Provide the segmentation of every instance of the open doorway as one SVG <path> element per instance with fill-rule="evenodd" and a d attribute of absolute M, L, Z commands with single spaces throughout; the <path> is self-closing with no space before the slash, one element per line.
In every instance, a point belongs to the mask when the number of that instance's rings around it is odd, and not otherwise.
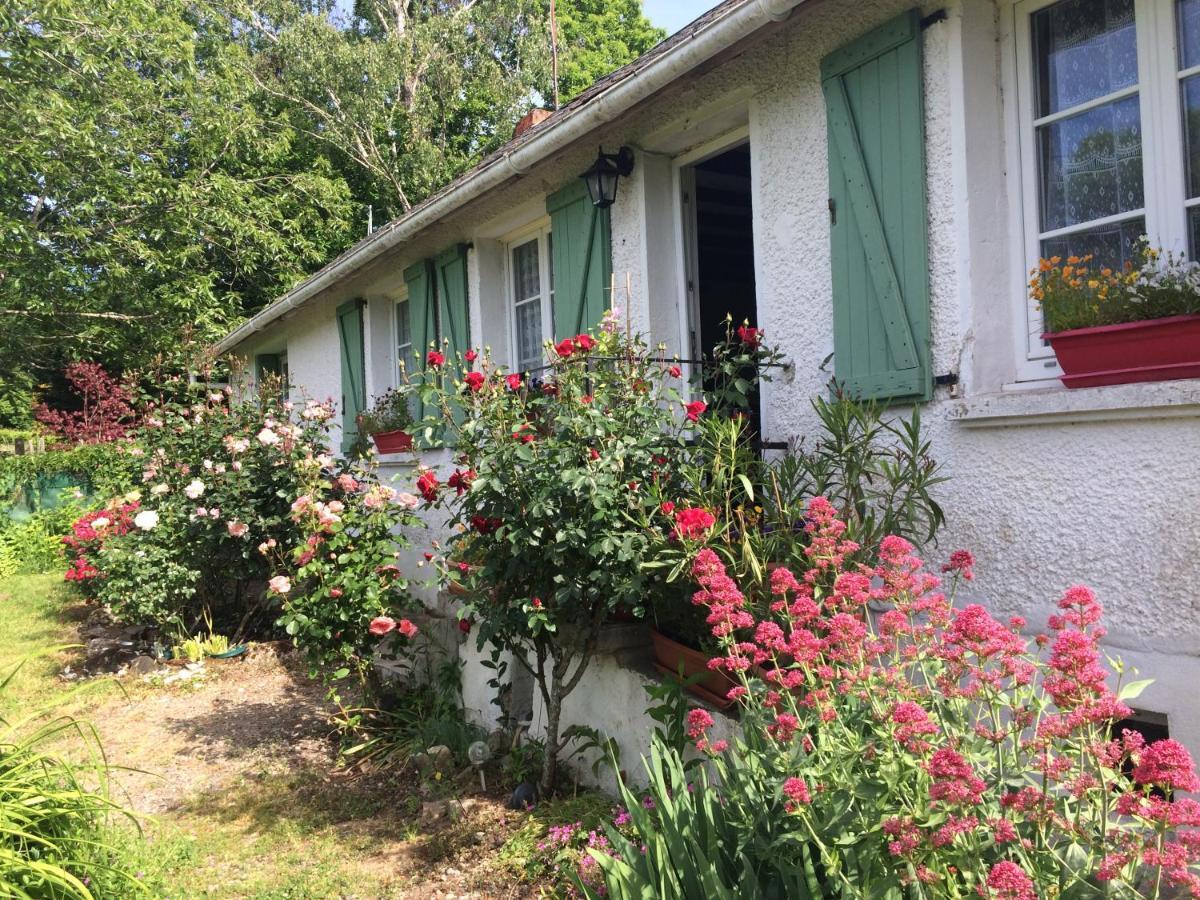
<path fill-rule="evenodd" d="M 685 226 L 690 350 L 692 357 L 698 359 L 725 337 L 725 315 L 731 314 L 735 328 L 745 321 L 758 327 L 755 278 L 750 144 L 744 142 L 681 168 Z M 751 412 L 755 434 L 759 432 L 759 410 L 756 397 Z"/>

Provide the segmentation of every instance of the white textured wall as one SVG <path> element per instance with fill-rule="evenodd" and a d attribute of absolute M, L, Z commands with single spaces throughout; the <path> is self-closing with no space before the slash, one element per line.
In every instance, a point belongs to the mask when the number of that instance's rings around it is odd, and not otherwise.
<path fill-rule="evenodd" d="M 1093 585 L 1108 610 L 1111 648 L 1157 680 L 1139 704 L 1170 716 L 1171 731 L 1200 753 L 1200 602 L 1193 587 L 1200 557 L 1200 421 L 1200 389 L 1192 383 L 1068 392 L 1052 384 L 1031 392 L 1004 392 L 1015 376 L 1013 302 L 1024 264 L 1009 243 L 1012 230 L 997 11 L 989 0 L 922 4 L 926 13 L 946 6 L 949 18 L 924 33 L 933 356 L 935 373 L 957 372 L 962 379 L 955 397 L 944 387 L 921 412 L 950 482 L 939 492 L 950 521 L 940 551 L 969 546 L 979 558 L 978 577 L 969 594 L 1003 615 L 1020 614 L 1039 625 L 1065 586 L 1081 581 Z M 399 251 L 362 278 L 379 277 L 453 241 L 480 238 L 470 269 L 475 342 L 507 346 L 500 245 L 488 240 L 517 226 L 514 209 L 541 215 L 539 198 L 567 182 L 592 161 L 596 144 L 639 148 L 639 164 L 613 208 L 613 264 L 621 307 L 627 271 L 633 288 L 632 321 L 655 328 L 654 340 L 677 341 L 670 319 L 678 301 L 670 157 L 748 121 L 753 171 L 759 322 L 795 363 L 794 376 L 768 385 L 763 393 L 768 437 L 778 440 L 806 435 L 814 427 L 809 398 L 823 392 L 831 372 L 820 366 L 833 350 L 828 223 L 825 107 L 818 76 L 821 57 L 911 6 L 907 0 L 820 3 L 800 12 L 768 40 L 649 102 L 604 129 L 437 226 L 422 246 Z M 285 323 L 293 377 L 317 397 L 338 394 L 337 338 L 330 303 L 314 305 Z M 580 698 L 606 696 L 603 682 L 580 688 Z M 622 704 L 639 703 L 632 685 Z M 590 717 L 577 700 L 567 705 Z"/>

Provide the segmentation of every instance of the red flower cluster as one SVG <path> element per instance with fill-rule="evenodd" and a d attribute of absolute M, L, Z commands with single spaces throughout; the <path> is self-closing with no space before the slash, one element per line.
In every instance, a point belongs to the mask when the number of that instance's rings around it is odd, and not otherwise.
<path fill-rule="evenodd" d="M 716 521 L 714 515 L 707 510 L 699 507 L 685 507 L 676 509 L 672 507 L 674 522 L 673 534 L 676 539 L 699 540 L 705 538 Z"/>
<path fill-rule="evenodd" d="M 436 350 L 429 350 L 426 360 L 429 367 L 442 367 L 445 363 L 445 355 Z"/>
<path fill-rule="evenodd" d="M 464 374 L 464 383 L 471 392 L 479 392 L 483 387 L 485 383 L 485 377 L 481 372 L 472 371 Z"/>
<path fill-rule="evenodd" d="M 64 575 L 65 580 L 81 585 L 101 577 L 102 572 L 90 561 L 102 548 L 105 541 L 112 537 L 126 534 L 133 526 L 133 517 L 139 509 L 139 503 L 133 502 L 114 507 L 96 510 L 83 515 L 72 524 L 70 533 L 62 538 L 68 558 L 74 557 Z"/>
<path fill-rule="evenodd" d="M 760 344 L 764 334 L 763 330 L 747 325 L 738 326 L 737 334 L 742 343 L 752 349 L 756 349 Z"/>
<path fill-rule="evenodd" d="M 577 351 L 588 352 L 595 348 L 596 341 L 590 334 L 582 333 L 572 338 L 565 338 L 555 345 L 555 351 L 558 356 L 565 359 Z"/>
<path fill-rule="evenodd" d="M 427 503 L 433 503 L 438 499 L 440 483 L 435 472 L 431 469 L 427 469 L 420 474 L 416 481 L 416 486 L 418 491 Z"/>

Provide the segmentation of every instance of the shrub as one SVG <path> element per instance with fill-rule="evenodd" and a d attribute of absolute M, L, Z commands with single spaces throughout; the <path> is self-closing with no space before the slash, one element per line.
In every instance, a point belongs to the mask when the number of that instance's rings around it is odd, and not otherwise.
<path fill-rule="evenodd" d="M 38 573 L 53 571 L 62 565 L 64 536 L 70 531 L 72 519 L 78 514 L 79 508 L 72 503 L 54 508 L 39 510 L 22 522 L 0 519 L 0 574 L 12 574 L 18 572 Z"/>
<path fill-rule="evenodd" d="M 786 896 L 962 896 L 1005 897 L 1163 896 L 1180 890 L 1199 895 L 1200 803 L 1174 794 L 1200 789 L 1188 752 L 1171 739 L 1147 744 L 1135 732 L 1110 733 L 1147 682 L 1130 682 L 1110 691 L 1099 647 L 1101 609 L 1090 589 L 1069 588 L 1034 646 L 1022 636 L 1023 620 L 996 621 L 978 604 L 956 609 L 902 538 L 885 537 L 868 565 L 848 561 L 856 549 L 831 504 L 819 497 L 808 505 L 806 568 L 772 573 L 770 608 L 753 611 L 715 552 L 701 549 L 693 563 L 696 597 L 724 651 L 719 664 L 740 682 L 731 692 L 742 712 L 742 735 L 731 747 L 709 738 L 712 716 L 694 710 L 688 724 L 719 788 L 698 784 L 696 794 L 712 793 L 716 800 L 673 804 L 680 782 L 651 766 L 662 834 L 712 832 L 719 840 L 686 860 L 714 885 L 738 886 L 741 896 L 770 896 L 787 885 Z M 617 859 L 594 853 L 615 896 L 632 896 L 685 862 L 673 845 L 643 856 L 636 841 L 657 842 L 644 821 L 634 842 L 611 836 Z M 971 555 L 959 550 L 943 568 L 955 587 L 971 578 Z"/>
<path fill-rule="evenodd" d="M 99 363 L 77 362 L 68 365 L 63 374 L 77 400 L 77 409 L 52 409 L 44 403 L 39 404 L 34 411 L 35 418 L 47 429 L 68 444 L 94 444 L 110 442 L 125 437 L 134 416 L 131 390 L 108 373 Z"/>
<path fill-rule="evenodd" d="M 478 623 L 477 642 L 512 651 L 517 663 L 529 668 L 547 709 L 546 753 L 541 778 L 543 795 L 553 786 L 562 742 L 558 724 L 562 700 L 578 684 L 592 657 L 602 625 L 620 608 L 640 616 L 654 577 L 643 568 L 654 541 L 642 526 L 662 489 L 671 489 L 684 443 L 677 368 L 652 355 L 637 339 L 621 336 L 611 319 L 598 335 L 582 334 L 553 346 L 548 374 L 541 380 L 506 371 L 472 351 L 450 373 L 440 353 L 432 353 L 418 391 L 426 408 L 436 412 L 425 433 L 443 430 L 456 453 L 457 467 L 444 484 L 433 470 L 421 471 L 416 485 L 428 504 L 445 507 L 458 531 L 452 539 L 447 571 L 468 593 L 459 616 Z M 690 409 L 698 417 L 702 402 Z"/>
<path fill-rule="evenodd" d="M 380 651 L 386 656 L 403 651 L 418 631 L 410 619 L 395 619 L 404 611 L 420 608 L 408 591 L 408 583 L 395 561 L 406 541 L 393 529 L 420 524 L 413 511 L 419 502 L 417 497 L 380 484 L 370 468 L 352 467 L 331 478 L 314 467 L 309 467 L 289 510 L 300 539 L 281 561 L 286 565 L 270 582 L 271 592 L 284 600 L 280 623 L 309 661 L 311 674 L 340 679 L 354 671 L 365 677 L 373 653 Z"/>

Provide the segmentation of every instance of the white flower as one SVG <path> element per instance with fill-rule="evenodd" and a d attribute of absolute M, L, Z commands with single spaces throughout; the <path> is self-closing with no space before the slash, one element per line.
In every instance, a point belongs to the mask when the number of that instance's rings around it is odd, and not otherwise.
<path fill-rule="evenodd" d="M 310 401 L 305 407 L 301 414 L 303 418 L 309 420 L 322 421 L 331 418 L 332 412 L 328 407 L 318 403 Z"/>
<path fill-rule="evenodd" d="M 141 530 L 146 531 L 152 530 L 159 522 L 159 517 L 158 513 L 152 510 L 143 510 L 134 517 L 134 525 Z"/>
<path fill-rule="evenodd" d="M 155 484 L 150 490 L 151 495 L 161 495 L 167 493 L 170 489 L 168 484 L 164 483 Z"/>
<path fill-rule="evenodd" d="M 242 469 L 242 463 L 239 461 L 235 461 L 231 463 L 232 470 L 239 473 Z"/>
<path fill-rule="evenodd" d="M 273 445 L 279 442 L 279 437 L 270 427 L 264 427 L 256 436 L 257 440 L 264 445 Z"/>
<path fill-rule="evenodd" d="M 198 479 L 193 479 L 184 489 L 185 495 L 190 499 L 196 499 L 204 493 L 205 489 L 204 483 Z"/>
<path fill-rule="evenodd" d="M 203 468 L 210 471 L 213 467 L 213 461 L 210 459 L 204 459 L 202 462 Z"/>
<path fill-rule="evenodd" d="M 91 522 L 93 529 L 101 529 L 108 526 L 110 523 L 110 519 L 103 517 L 98 517 Z"/>
<path fill-rule="evenodd" d="M 287 576 L 279 575 L 270 579 L 268 583 L 271 590 L 276 593 L 281 594 L 287 594 L 291 589 L 291 584 L 290 580 Z"/>

